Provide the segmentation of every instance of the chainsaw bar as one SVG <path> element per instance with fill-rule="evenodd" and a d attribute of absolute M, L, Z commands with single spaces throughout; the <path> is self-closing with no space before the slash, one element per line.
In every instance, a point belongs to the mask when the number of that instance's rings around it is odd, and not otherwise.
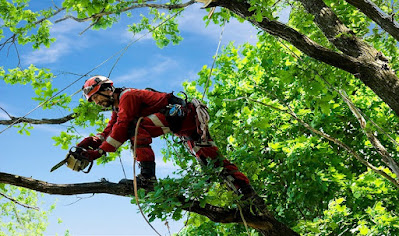
<path fill-rule="evenodd" d="M 66 158 L 54 166 L 53 165 L 52 169 L 49 171 L 52 172 L 57 169 L 64 165 L 66 162 L 67 164 L 67 160 L 69 153 L 67 156 L 67 158 Z"/>

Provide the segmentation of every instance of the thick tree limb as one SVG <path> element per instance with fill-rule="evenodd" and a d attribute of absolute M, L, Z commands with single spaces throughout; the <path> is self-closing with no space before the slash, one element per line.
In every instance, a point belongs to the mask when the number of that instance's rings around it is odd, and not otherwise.
<path fill-rule="evenodd" d="M 302 3 L 302 4 L 308 12 L 314 16 L 314 20 L 315 22 L 323 32 L 330 42 L 334 44 L 340 51 L 349 56 L 354 57 L 359 60 L 358 73 L 354 74 L 356 76 L 361 79 L 364 84 L 369 87 L 399 115 L 399 104 L 398 100 L 399 94 L 399 80 L 395 73 L 387 65 L 388 59 L 374 48 L 359 38 L 347 27 L 343 24 L 332 10 L 321 0 L 296 0 Z"/>
<path fill-rule="evenodd" d="M 20 123 L 39 124 L 62 124 L 74 119 L 75 115 L 75 113 L 72 113 L 62 118 L 48 119 L 34 119 L 23 117 L 16 117 L 10 116 L 11 119 L 9 120 L 0 120 L 0 125 L 12 125 Z"/>
<path fill-rule="evenodd" d="M 344 25 L 339 19 L 332 9 L 325 4 L 323 0 L 296 0 L 302 4 L 308 12 L 314 16 L 314 21 L 323 32 L 327 39 L 341 51 L 348 55 L 356 58 L 360 58 L 364 60 L 375 60 L 378 51 L 360 39 L 355 36 L 354 32 Z"/>
<path fill-rule="evenodd" d="M 103 193 L 121 196 L 133 196 L 133 184 L 118 183 L 114 183 L 106 181 L 74 184 L 55 184 L 11 174 L 0 172 L 0 183 L 8 184 L 26 188 L 48 194 L 69 195 L 99 193 Z M 243 208 L 243 214 L 248 225 L 258 230 L 263 234 L 276 236 L 281 235 L 299 235 L 283 224 L 279 222 L 265 210 L 260 210 L 254 215 L 248 205 Z M 185 207 L 184 210 L 203 215 L 216 222 L 227 223 L 242 223 L 242 219 L 237 209 L 227 209 L 207 204 L 203 208 L 198 201 L 190 201 L 189 207 Z M 186 198 L 180 195 L 179 199 L 183 204 L 187 203 Z M 143 188 L 143 186 L 138 186 L 139 188 Z"/>
<path fill-rule="evenodd" d="M 266 32 L 272 35 L 285 40 L 307 55 L 320 61 L 346 71 L 359 78 L 365 85 L 369 87 L 399 116 L 399 80 L 395 73 L 387 66 L 387 62 L 385 57 L 375 49 L 356 37 L 346 26 L 342 24 L 334 13 L 326 6 L 322 0 L 296 0 L 302 3 L 309 12 L 315 16 L 315 20 L 326 36 L 343 54 L 333 51 L 318 44 L 294 29 L 282 23 L 265 18 L 260 23 L 252 17 L 253 13 L 248 10 L 251 6 L 247 1 L 229 0 L 216 0 L 209 5 L 209 7 L 220 6 L 228 9 L 242 18 L 246 19 Z"/>
<path fill-rule="evenodd" d="M 211 3 L 211 6 L 220 6 L 228 9 L 239 16 L 249 21 L 256 26 L 268 33 L 289 42 L 290 43 L 306 54 L 316 59 L 354 74 L 358 73 L 359 61 L 353 58 L 343 54 L 335 52 L 318 44 L 305 35 L 290 27 L 283 23 L 265 18 L 260 23 L 252 18 L 253 13 L 249 11 L 250 5 L 244 1 L 219 0 L 219 1 Z"/>
<path fill-rule="evenodd" d="M 357 8 L 362 12 L 368 17 L 378 24 L 379 26 L 392 36 L 398 41 L 399 41 L 399 24 L 394 20 L 393 16 L 391 16 L 382 11 L 379 7 L 372 2 L 368 0 L 347 0 L 345 1 Z"/>

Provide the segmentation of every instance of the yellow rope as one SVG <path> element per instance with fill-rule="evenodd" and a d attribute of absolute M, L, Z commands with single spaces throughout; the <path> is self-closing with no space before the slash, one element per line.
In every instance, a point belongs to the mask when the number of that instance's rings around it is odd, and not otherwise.
<path fill-rule="evenodd" d="M 133 168 L 134 182 L 133 180 L 134 193 L 136 201 L 136 203 L 143 217 L 148 224 L 157 234 L 157 235 L 161 236 L 161 235 L 152 225 L 148 220 L 142 210 L 142 209 L 139 204 L 139 200 L 137 191 L 137 187 L 136 170 L 135 168 L 137 160 L 136 152 L 137 146 L 137 138 L 139 126 L 140 123 L 143 118 L 141 116 L 137 122 L 135 132 L 133 150 L 133 157 L 134 159 Z"/>
<path fill-rule="evenodd" d="M 251 236 L 251 234 L 248 228 L 248 226 L 243 214 L 241 206 L 240 206 L 238 202 L 237 206 L 239 210 L 240 214 L 240 215 L 242 219 L 248 235 Z"/>

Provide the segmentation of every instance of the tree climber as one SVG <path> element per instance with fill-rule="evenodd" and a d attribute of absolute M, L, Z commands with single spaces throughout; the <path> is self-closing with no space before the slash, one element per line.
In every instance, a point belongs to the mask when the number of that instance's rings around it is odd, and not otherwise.
<path fill-rule="evenodd" d="M 138 119 L 143 117 L 139 125 L 137 135 L 137 147 L 136 152 L 141 172 L 137 177 L 137 181 L 142 185 L 152 185 L 156 182 L 155 171 L 155 158 L 154 153 L 150 145 L 153 137 L 157 137 L 168 133 L 172 133 L 182 138 L 200 163 L 207 164 L 207 160 L 216 160 L 215 166 L 223 165 L 222 173 L 224 178 L 229 179 L 234 186 L 236 191 L 245 198 L 255 195 L 254 191 L 250 184 L 248 179 L 243 173 L 239 172 L 236 166 L 224 158 L 219 152 L 209 133 L 201 120 L 200 110 L 204 111 L 204 106 L 195 99 L 191 103 L 173 95 L 173 93 L 163 93 L 148 89 L 144 90 L 131 88 L 115 88 L 111 80 L 103 76 L 95 76 L 85 81 L 82 89 L 87 100 L 105 108 L 112 107 L 112 116 L 103 132 L 84 139 L 76 146 L 87 149 L 81 154 L 92 161 L 110 152 L 116 151 L 126 140 L 130 139 L 132 148 L 135 137 L 135 131 Z"/>

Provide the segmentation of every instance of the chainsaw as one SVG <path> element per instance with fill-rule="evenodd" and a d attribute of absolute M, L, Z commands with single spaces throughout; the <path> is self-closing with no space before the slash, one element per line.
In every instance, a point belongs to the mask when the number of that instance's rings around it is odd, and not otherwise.
<path fill-rule="evenodd" d="M 77 147 L 73 146 L 75 147 L 71 147 L 65 159 L 60 162 L 53 167 L 50 171 L 51 172 L 59 168 L 65 164 L 67 164 L 67 167 L 75 171 L 81 171 L 85 173 L 89 173 L 93 165 L 93 161 L 90 161 L 87 157 L 82 155 L 82 154 L 87 150 L 81 147 Z M 85 168 L 88 167 L 87 171 Z"/>

